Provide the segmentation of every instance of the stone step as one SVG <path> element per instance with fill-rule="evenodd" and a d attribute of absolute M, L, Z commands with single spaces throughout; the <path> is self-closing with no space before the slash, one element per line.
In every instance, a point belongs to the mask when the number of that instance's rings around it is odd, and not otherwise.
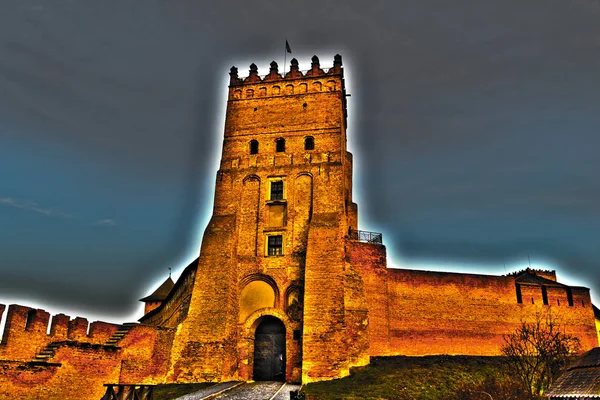
<path fill-rule="evenodd" d="M 121 325 L 120 325 L 117 330 L 113 334 L 105 343 L 107 345 L 115 345 L 127 335 L 131 329 L 137 325 L 139 325 L 136 323 L 125 323 Z"/>

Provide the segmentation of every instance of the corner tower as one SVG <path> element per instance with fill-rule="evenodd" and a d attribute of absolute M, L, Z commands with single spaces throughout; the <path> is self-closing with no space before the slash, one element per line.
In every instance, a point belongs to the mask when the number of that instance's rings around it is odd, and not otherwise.
<path fill-rule="evenodd" d="M 301 72 L 296 58 L 291 60 L 290 71 L 279 74 L 277 63 L 272 62 L 267 76 L 259 77 L 256 65 L 252 64 L 247 78 L 239 78 L 237 68 L 231 67 L 224 137 L 220 167 L 217 173 L 213 215 L 204 235 L 187 314 L 176 335 L 171 357 L 170 380 L 183 381 L 269 378 L 310 381 L 347 375 L 350 366 L 368 363 L 368 349 L 357 349 L 356 326 L 366 327 L 366 307 L 356 306 L 363 294 L 345 288 L 349 267 L 346 262 L 345 244 L 349 231 L 357 228 L 357 207 L 352 201 L 352 155 L 346 151 L 346 97 L 341 55 L 336 55 L 332 67 L 323 70 L 317 57 L 313 56 L 310 70 Z M 265 344 L 259 335 L 279 334 L 271 345 Z"/>

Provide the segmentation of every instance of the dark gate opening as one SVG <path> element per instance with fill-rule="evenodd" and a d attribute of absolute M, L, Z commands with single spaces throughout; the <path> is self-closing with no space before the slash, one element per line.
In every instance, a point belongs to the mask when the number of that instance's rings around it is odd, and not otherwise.
<path fill-rule="evenodd" d="M 253 379 L 256 381 L 285 381 L 285 375 L 286 358 L 285 347 L 285 327 L 281 320 L 267 315 L 258 326 L 256 330 L 254 346 L 254 358 Z"/>

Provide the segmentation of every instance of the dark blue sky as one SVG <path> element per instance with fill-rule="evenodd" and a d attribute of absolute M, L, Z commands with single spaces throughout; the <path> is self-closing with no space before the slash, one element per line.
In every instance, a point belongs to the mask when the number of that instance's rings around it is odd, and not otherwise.
<path fill-rule="evenodd" d="M 197 255 L 203 229 L 211 213 L 214 180 L 221 144 L 228 69 L 235 64 L 243 76 L 252 61 L 266 74 L 271 59 L 282 63 L 286 37 L 303 70 L 316 53 L 324 66 L 332 63 L 334 53 L 342 53 L 349 91 L 349 146 L 355 157 L 355 197 L 359 205 L 361 229 L 381 231 L 393 266 L 504 274 L 526 266 L 528 253 L 533 267 L 556 269 L 561 281 L 591 287 L 596 303 L 600 302 L 598 267 L 600 244 L 600 4 L 592 1 L 387 1 L 220 2 L 208 6 L 199 1 L 91 2 L 6 0 L 0 8 L 0 303 L 15 302 L 112 320 L 132 319 L 141 312 L 137 300 L 152 291 L 166 276 L 171 265 L 175 276 Z"/>

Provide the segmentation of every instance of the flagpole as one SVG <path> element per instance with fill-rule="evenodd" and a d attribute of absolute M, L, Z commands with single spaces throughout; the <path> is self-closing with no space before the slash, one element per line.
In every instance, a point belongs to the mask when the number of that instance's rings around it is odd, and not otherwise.
<path fill-rule="evenodd" d="M 284 55 L 283 72 L 283 77 L 285 78 L 286 63 L 287 49 L 287 37 L 286 39 L 286 45 L 284 49 Z"/>

